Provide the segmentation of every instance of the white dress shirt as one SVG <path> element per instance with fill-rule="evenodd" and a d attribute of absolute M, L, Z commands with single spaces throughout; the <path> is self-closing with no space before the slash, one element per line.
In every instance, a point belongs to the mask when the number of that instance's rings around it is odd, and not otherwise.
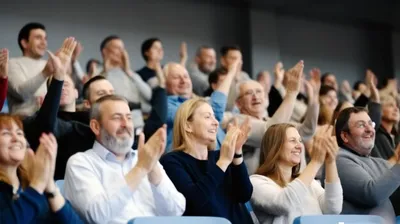
<path fill-rule="evenodd" d="M 162 168 L 163 177 L 158 186 L 151 184 L 146 176 L 139 185 L 135 191 L 132 191 L 125 181 L 125 175 L 137 164 L 137 151 L 132 150 L 123 162 L 118 161 L 113 153 L 96 141 L 92 149 L 82 153 L 77 153 L 70 158 L 67 164 L 65 179 L 65 197 L 69 200 L 76 211 L 89 223 L 126 223 L 133 218 L 144 216 L 178 216 L 182 215 L 185 209 L 185 199 L 183 195 L 177 191 L 175 187 Z"/>

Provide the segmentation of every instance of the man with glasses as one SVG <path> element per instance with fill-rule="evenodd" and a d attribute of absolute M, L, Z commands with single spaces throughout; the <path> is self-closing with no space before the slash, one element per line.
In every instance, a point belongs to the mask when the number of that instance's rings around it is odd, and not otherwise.
<path fill-rule="evenodd" d="M 378 215 L 384 218 L 386 224 L 395 223 L 395 215 L 394 210 L 389 198 L 396 190 L 400 185 L 400 160 L 399 156 L 400 152 L 400 146 L 397 147 L 393 156 L 387 160 L 370 156 L 371 150 L 373 149 L 375 140 L 375 125 L 364 108 L 355 107 L 351 107 L 344 110 L 339 114 L 335 127 L 335 131 L 338 144 L 341 149 L 337 158 L 337 165 L 339 177 L 341 181 L 344 195 L 343 214 L 365 214 Z"/>
<path fill-rule="evenodd" d="M 244 121 L 246 117 L 250 117 L 250 121 L 252 129 L 246 142 L 243 148 L 243 157 L 250 175 L 254 173 L 261 163 L 260 158 L 260 145 L 264 134 L 271 125 L 278 123 L 288 123 L 292 114 L 297 94 L 299 93 L 301 82 L 301 77 L 303 62 L 299 62 L 296 66 L 289 70 L 287 74 L 288 83 L 284 100 L 272 118 L 268 117 L 266 109 L 269 102 L 266 98 L 263 86 L 259 82 L 252 80 L 246 81 L 240 84 L 236 104 L 240 112 L 240 115 L 234 116 L 232 114 L 225 112 L 223 126 L 226 126 L 234 117 L 238 118 L 240 122 Z M 298 128 L 303 140 L 307 140 L 313 136 L 316 128 L 319 109 L 318 97 L 316 96 L 309 102 L 309 106 L 305 120 Z"/>

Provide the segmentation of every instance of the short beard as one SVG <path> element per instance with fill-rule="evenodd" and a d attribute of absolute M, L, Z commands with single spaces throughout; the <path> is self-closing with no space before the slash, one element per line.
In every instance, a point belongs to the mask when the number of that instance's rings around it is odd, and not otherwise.
<path fill-rule="evenodd" d="M 123 139 L 119 139 L 111 135 L 103 128 L 101 128 L 100 132 L 100 136 L 101 142 L 104 146 L 105 147 L 112 152 L 117 155 L 125 155 L 130 151 L 132 146 L 134 142 L 134 138 L 132 136 L 128 138 Z"/>

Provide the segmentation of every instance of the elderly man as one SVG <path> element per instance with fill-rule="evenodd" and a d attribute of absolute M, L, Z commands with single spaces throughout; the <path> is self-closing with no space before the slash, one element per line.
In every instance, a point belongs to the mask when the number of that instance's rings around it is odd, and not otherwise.
<path fill-rule="evenodd" d="M 168 104 L 167 127 L 168 125 L 167 151 L 171 150 L 172 141 L 173 127 L 176 112 L 180 105 L 188 99 L 194 97 L 192 90 L 192 82 L 186 69 L 181 65 L 177 63 L 169 63 L 164 68 L 164 73 L 166 76 L 166 87 L 168 95 Z M 236 74 L 236 71 L 240 64 L 239 59 L 233 64 L 231 65 L 227 76 L 218 88 L 211 95 L 209 100 L 214 112 L 216 119 L 220 122 L 222 122 L 226 105 L 228 92 L 233 79 Z M 219 149 L 225 136 L 224 132 L 219 126 L 217 134 L 216 148 Z"/>
<path fill-rule="evenodd" d="M 285 98 L 273 117 L 269 118 L 266 114 L 266 104 L 269 102 L 266 100 L 263 86 L 258 82 L 252 80 L 241 83 L 239 90 L 239 95 L 236 101 L 237 106 L 240 111 L 240 115 L 235 116 L 229 113 L 225 113 L 223 126 L 225 126 L 236 117 L 242 122 L 246 117 L 250 117 L 250 120 L 252 129 L 246 142 L 243 149 L 244 160 L 250 174 L 254 173 L 260 164 L 260 146 L 263 135 L 270 126 L 277 123 L 288 123 L 293 111 L 295 101 L 301 85 L 301 76 L 303 68 L 303 62 L 299 62 L 296 66 L 289 70 L 287 74 L 287 85 Z M 319 109 L 318 96 L 318 86 L 315 90 L 311 90 L 314 96 L 310 99 L 308 109 L 305 120 L 302 124 L 297 127 L 304 141 L 306 141 L 312 137 L 316 128 Z"/>
<path fill-rule="evenodd" d="M 65 179 L 65 195 L 77 211 L 89 223 L 126 223 L 133 218 L 143 216 L 181 216 L 185 209 L 185 199 L 182 194 L 178 192 L 158 161 L 165 149 L 166 137 L 166 130 L 165 126 L 159 129 L 145 144 L 143 133 L 139 139 L 137 152 L 131 149 L 134 139 L 132 116 L 126 99 L 115 95 L 109 95 L 101 98 L 92 106 L 90 127 L 97 138 L 92 149 L 73 155 L 68 161 Z"/>
<path fill-rule="evenodd" d="M 378 215 L 384 218 L 386 224 L 395 224 L 395 215 L 394 210 L 389 198 L 396 190 L 400 185 L 400 147 L 397 147 L 394 154 L 388 161 L 380 158 L 371 157 L 370 154 L 374 146 L 375 136 L 375 124 L 371 119 L 367 112 L 364 108 L 354 107 L 350 107 L 342 111 L 338 117 L 335 127 L 336 136 L 340 150 L 337 160 L 338 173 L 342 184 L 344 197 L 343 214 L 365 214 Z"/>

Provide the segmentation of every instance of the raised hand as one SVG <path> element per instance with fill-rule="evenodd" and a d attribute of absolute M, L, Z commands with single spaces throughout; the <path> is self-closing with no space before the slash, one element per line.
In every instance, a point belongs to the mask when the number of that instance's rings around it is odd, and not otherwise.
<path fill-rule="evenodd" d="M 54 56 L 50 51 L 47 51 L 49 55 L 49 58 L 43 71 L 43 73 L 47 77 L 53 75 L 58 78 L 62 77 L 66 74 L 68 69 L 71 65 L 71 58 L 74 51 L 77 43 L 75 39 L 76 38 L 70 37 L 65 39 L 61 47 Z"/>
<path fill-rule="evenodd" d="M 274 85 L 277 86 L 281 86 L 283 82 L 285 71 L 283 67 L 283 63 L 281 62 L 279 62 L 275 65 L 274 70 L 274 74 L 275 78 Z"/>
<path fill-rule="evenodd" d="M 375 74 L 370 70 L 368 69 L 366 73 L 366 83 L 369 95 L 370 95 L 371 101 L 375 102 L 376 103 L 380 103 L 380 96 L 379 91 L 376 86 L 375 82 L 376 78 Z"/>
<path fill-rule="evenodd" d="M 77 61 L 80 55 L 83 50 L 83 47 L 80 42 L 77 42 L 76 47 L 73 52 L 71 60 L 73 62 Z"/>
<path fill-rule="evenodd" d="M 31 173 L 31 179 L 30 186 L 40 193 L 43 193 L 47 187 L 50 179 L 54 179 L 53 178 L 54 171 L 52 171 L 53 161 L 53 156 L 55 161 L 56 153 L 53 148 L 48 142 L 46 138 L 49 137 L 45 134 L 43 134 L 40 139 L 40 144 L 35 154 L 30 148 L 27 154 L 29 160 L 31 160 L 29 169 Z"/>
<path fill-rule="evenodd" d="M 159 128 L 150 138 L 146 143 L 145 145 L 144 140 L 144 136 L 142 132 L 139 137 L 138 148 L 138 161 L 136 166 L 142 168 L 147 172 L 151 172 L 156 164 L 163 153 L 165 149 L 166 145 L 166 125 L 163 125 L 163 127 Z"/>
<path fill-rule="evenodd" d="M 285 86 L 288 93 L 293 93 L 297 95 L 299 93 L 301 84 L 302 83 L 301 81 L 304 67 L 304 63 L 303 61 L 299 61 L 295 66 L 287 71 L 285 79 Z"/>
<path fill-rule="evenodd" d="M 313 144 L 311 154 L 311 161 L 317 162 L 319 164 L 323 164 L 325 161 L 327 153 L 326 144 L 326 138 L 332 134 L 332 130 L 330 130 L 328 125 L 324 125 L 318 129 L 314 137 L 313 138 Z"/>
<path fill-rule="evenodd" d="M 122 54 L 123 70 L 124 70 L 126 74 L 131 74 L 130 60 L 129 55 L 126 49 L 124 49 L 123 51 L 122 49 Z"/>
<path fill-rule="evenodd" d="M 166 86 L 166 80 L 163 69 L 161 68 L 161 64 L 158 63 L 156 66 L 156 74 L 159 84 L 159 85 L 161 88 L 165 88 Z"/>
<path fill-rule="evenodd" d="M 341 89 L 342 93 L 346 95 L 350 95 L 352 91 L 350 86 L 350 82 L 349 84 L 348 80 L 344 80 L 341 85 Z"/>
<path fill-rule="evenodd" d="M 49 158 L 50 165 L 49 172 L 49 179 L 45 190 L 48 192 L 53 192 L 55 187 L 55 183 L 53 178 L 54 176 L 58 147 L 57 141 L 53 134 L 43 134 L 40 139 L 40 144 L 42 144 L 48 154 Z"/>
<path fill-rule="evenodd" d="M 339 147 L 337 143 L 336 137 L 337 136 L 333 135 L 333 126 L 330 125 L 325 131 L 325 135 L 324 139 L 325 143 L 324 144 L 326 148 L 326 158 L 325 163 L 332 163 L 336 161 L 336 158 L 339 151 Z"/>
<path fill-rule="evenodd" d="M 250 121 L 250 117 L 247 116 L 244 122 L 243 122 L 239 127 L 237 118 L 235 118 L 233 124 L 228 128 L 235 128 L 239 130 L 239 134 L 238 135 L 235 146 L 235 153 L 238 154 L 242 154 L 242 147 L 247 140 L 248 138 L 248 136 L 251 130 Z"/>
<path fill-rule="evenodd" d="M 180 54 L 179 52 L 180 60 L 180 64 L 185 67 L 186 65 L 186 63 L 188 59 L 187 46 L 185 42 L 182 42 L 180 48 Z"/>
<path fill-rule="evenodd" d="M 9 57 L 9 53 L 8 49 L 1 49 L 0 52 L 0 78 L 7 78 L 8 76 L 8 67 Z"/>
<path fill-rule="evenodd" d="M 220 163 L 222 169 L 226 170 L 227 167 L 232 163 L 236 149 L 237 139 L 240 133 L 240 129 L 234 126 L 230 125 L 226 136 L 222 144 L 220 151 L 220 156 L 219 160 L 216 164 Z"/>

